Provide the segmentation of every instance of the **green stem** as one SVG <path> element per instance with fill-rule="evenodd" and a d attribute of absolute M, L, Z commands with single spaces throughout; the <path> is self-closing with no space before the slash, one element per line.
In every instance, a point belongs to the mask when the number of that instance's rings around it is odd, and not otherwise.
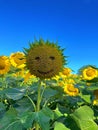
<path fill-rule="evenodd" d="M 41 81 L 39 81 L 38 90 L 37 101 L 36 108 L 36 112 L 39 112 L 40 111 L 40 107 L 41 97 Z M 35 130 L 39 130 L 39 125 L 36 121 L 35 128 Z"/>
<path fill-rule="evenodd" d="M 32 99 L 27 95 L 26 96 L 31 102 L 33 106 L 35 111 L 36 111 L 36 107 Z"/>
<path fill-rule="evenodd" d="M 40 101 L 41 95 L 41 86 L 40 82 L 38 86 L 38 90 L 37 101 L 36 111 L 37 113 L 40 109 L 40 105 L 41 99 Z"/>
<path fill-rule="evenodd" d="M 50 99 L 47 99 L 44 104 L 43 107 L 45 107 Z"/>
<path fill-rule="evenodd" d="M 41 101 L 43 96 L 43 95 L 46 88 L 44 87 L 41 94 L 40 99 Z"/>

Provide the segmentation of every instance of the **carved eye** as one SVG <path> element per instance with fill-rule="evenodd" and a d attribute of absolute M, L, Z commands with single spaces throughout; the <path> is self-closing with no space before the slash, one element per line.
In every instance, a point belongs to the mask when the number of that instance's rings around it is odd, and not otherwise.
<path fill-rule="evenodd" d="M 55 60 L 55 57 L 53 56 L 48 57 L 52 60 Z"/>
<path fill-rule="evenodd" d="M 38 61 L 40 60 L 40 57 L 35 57 L 35 60 Z"/>

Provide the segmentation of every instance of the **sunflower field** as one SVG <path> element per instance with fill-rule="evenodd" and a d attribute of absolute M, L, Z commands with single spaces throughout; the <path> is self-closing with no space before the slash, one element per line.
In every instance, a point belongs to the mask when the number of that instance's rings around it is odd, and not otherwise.
<path fill-rule="evenodd" d="M 43 40 L 39 40 L 31 44 L 29 49 L 24 48 L 24 52 L 19 52 L 11 53 L 10 56 L 0 56 L 0 130 L 98 130 L 98 68 L 93 65 L 86 65 L 80 68 L 76 74 L 72 69 L 73 68 L 66 67 L 67 61 L 67 57 L 63 55 L 63 49 L 53 43 L 50 44 L 48 40 L 45 44 Z"/>

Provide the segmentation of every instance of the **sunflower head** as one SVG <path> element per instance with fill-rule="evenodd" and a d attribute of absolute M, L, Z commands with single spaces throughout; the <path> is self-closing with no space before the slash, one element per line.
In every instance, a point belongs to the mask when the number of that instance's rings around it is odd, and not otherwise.
<path fill-rule="evenodd" d="M 58 74 L 62 69 L 65 63 L 65 58 L 63 54 L 63 49 L 60 49 L 60 47 L 54 43 L 51 43 L 48 41 L 45 42 L 43 39 L 38 40 L 40 41 L 35 40 L 32 44 L 31 42 L 30 45 L 29 49 L 26 49 L 25 47 L 26 61 L 26 65 L 27 67 L 30 71 L 30 73 L 42 79 L 46 78 L 50 78 Z"/>
<path fill-rule="evenodd" d="M 0 74 L 6 74 L 10 69 L 10 65 L 9 58 L 6 56 L 0 56 Z"/>
<path fill-rule="evenodd" d="M 64 68 L 62 72 L 63 75 L 69 76 L 70 75 L 72 70 L 69 68 Z"/>
<path fill-rule="evenodd" d="M 77 89 L 73 84 L 66 84 L 64 87 L 64 92 L 71 96 L 77 96 L 79 93 L 78 87 Z"/>
<path fill-rule="evenodd" d="M 98 68 L 95 68 L 97 67 L 90 65 L 86 65 L 88 66 L 84 66 L 80 69 L 80 73 L 81 73 L 84 80 L 91 80 L 97 77 L 98 77 Z"/>
<path fill-rule="evenodd" d="M 15 52 L 17 53 L 12 53 L 9 58 L 12 66 L 17 67 L 15 68 L 20 68 L 20 69 L 25 67 L 25 63 L 26 61 L 25 56 L 23 52 Z"/>

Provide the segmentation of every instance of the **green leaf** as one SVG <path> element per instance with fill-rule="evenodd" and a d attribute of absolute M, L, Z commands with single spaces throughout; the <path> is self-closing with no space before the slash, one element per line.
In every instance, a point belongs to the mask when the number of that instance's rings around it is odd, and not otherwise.
<path fill-rule="evenodd" d="M 55 96 L 58 92 L 58 91 L 51 88 L 46 88 L 43 95 L 45 98 L 49 98 Z"/>
<path fill-rule="evenodd" d="M 0 121 L 0 130 L 8 130 L 9 127 L 14 124 L 14 121 L 16 123 L 17 122 L 16 119 L 17 115 L 17 111 L 15 109 L 11 108 L 10 108 L 3 117 Z"/>
<path fill-rule="evenodd" d="M 86 106 L 82 106 L 79 108 L 72 114 L 70 115 L 74 115 L 82 120 L 83 120 L 86 119 L 84 120 L 93 119 L 94 118 L 94 114 L 92 109 L 88 106 L 84 105 Z"/>
<path fill-rule="evenodd" d="M 26 130 L 24 129 L 23 128 L 23 127 L 19 120 L 16 120 L 12 122 L 5 128 L 4 129 L 0 129 L 1 130 Z"/>
<path fill-rule="evenodd" d="M 13 88 L 18 87 L 19 88 L 20 87 L 22 82 L 23 82 L 23 78 L 21 76 L 15 77 L 11 76 L 10 74 L 15 73 L 20 71 L 21 70 L 11 67 L 11 71 L 9 72 L 9 76 L 8 74 L 5 78 L 5 81 L 4 82 L 6 83 L 6 87 L 4 83 L 4 86 L 7 88 Z"/>
<path fill-rule="evenodd" d="M 40 111 L 43 113 L 48 117 L 51 119 L 54 119 L 54 114 L 52 110 L 47 107 L 45 107 Z"/>
<path fill-rule="evenodd" d="M 0 81 L 0 90 L 2 90 L 3 86 L 3 82 Z"/>
<path fill-rule="evenodd" d="M 48 108 L 46 107 L 41 110 L 42 111 L 36 112 L 36 116 L 35 121 L 38 122 L 38 123 L 42 129 L 43 130 L 50 130 L 50 119 L 53 119 L 54 117 L 54 113 Z"/>
<path fill-rule="evenodd" d="M 68 128 L 63 124 L 59 122 L 55 122 L 55 125 L 54 130 L 71 130 Z"/>
<path fill-rule="evenodd" d="M 98 86 L 91 86 L 86 88 L 88 89 L 86 90 L 94 90 L 98 89 Z"/>
<path fill-rule="evenodd" d="M 35 112 L 24 112 L 20 114 L 18 114 L 18 113 L 14 108 L 10 108 L 3 117 L 0 121 L 0 130 L 26 130 L 26 128 L 29 129 L 27 128 L 31 128 L 36 115 Z"/>
<path fill-rule="evenodd" d="M 4 92 L 8 99 L 9 98 L 15 100 L 21 99 L 25 94 L 25 89 L 21 89 L 13 88 L 7 88 L 9 89 L 5 89 Z"/>
<path fill-rule="evenodd" d="M 6 109 L 5 105 L 1 102 L 0 103 L 0 113 L 1 111 Z"/>
<path fill-rule="evenodd" d="M 22 125 L 26 128 L 31 128 L 34 120 L 35 120 L 36 114 L 35 112 L 26 112 L 22 114 L 21 114 L 19 118 L 20 118 L 20 121 Z"/>
<path fill-rule="evenodd" d="M 6 111 L 6 107 L 1 101 L 0 103 L 0 119 L 1 119 Z"/>
<path fill-rule="evenodd" d="M 65 119 L 64 122 L 61 122 L 65 124 L 65 126 L 72 130 L 80 130 L 80 129 L 77 125 L 75 121 L 76 120 L 73 120 L 70 116 L 69 114 Z"/>
<path fill-rule="evenodd" d="M 17 101 L 14 105 L 15 109 L 20 113 L 23 113 L 27 111 L 33 111 L 34 109 L 29 99 L 25 97 L 19 100 L 17 100 Z"/>
<path fill-rule="evenodd" d="M 60 117 L 64 115 L 59 111 L 58 106 L 54 111 L 55 120 L 56 119 Z"/>
<path fill-rule="evenodd" d="M 98 128 L 97 124 L 93 121 L 94 115 L 93 110 L 89 107 L 87 106 L 83 106 L 79 108 L 72 114 L 71 115 L 72 119 L 75 120 L 76 123 L 78 127 L 82 130 L 97 130 Z"/>
<path fill-rule="evenodd" d="M 44 114 L 45 113 L 39 112 L 37 113 L 36 114 L 36 122 L 38 122 L 38 123 L 42 129 L 43 130 L 50 130 L 49 121 L 51 119 Z"/>
<path fill-rule="evenodd" d="M 86 101 L 87 103 L 91 103 L 91 99 L 89 98 L 92 96 L 88 95 L 80 95 L 82 99 Z"/>

